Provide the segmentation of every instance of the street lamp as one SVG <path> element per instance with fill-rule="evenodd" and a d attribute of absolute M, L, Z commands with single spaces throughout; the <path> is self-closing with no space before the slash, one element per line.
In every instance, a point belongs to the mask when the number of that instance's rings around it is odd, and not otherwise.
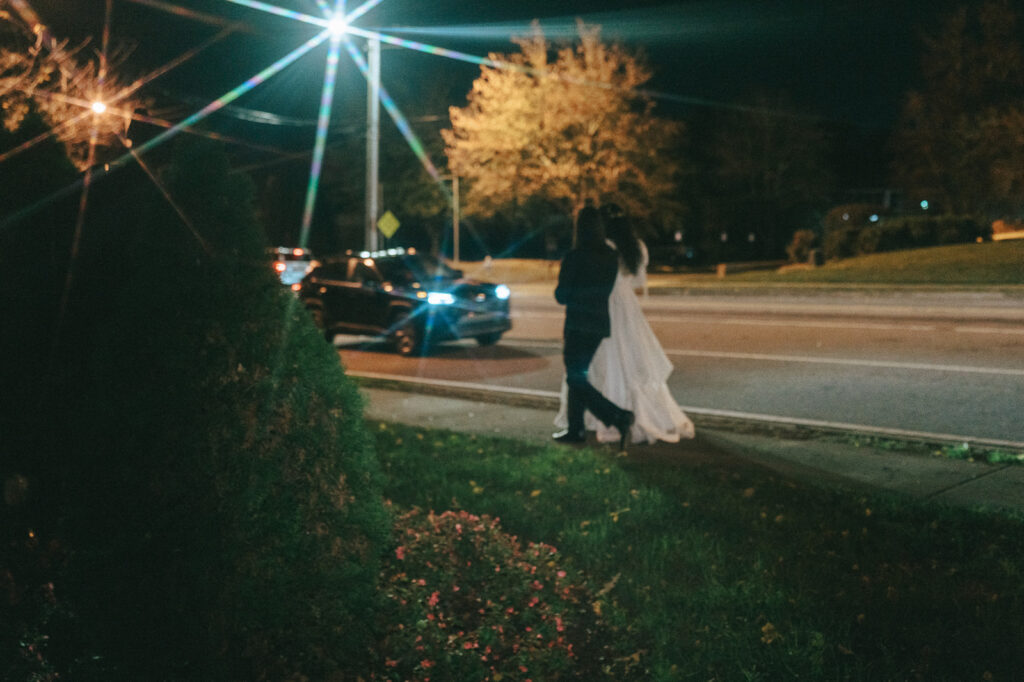
<path fill-rule="evenodd" d="M 344 13 L 336 13 L 330 20 L 328 24 L 328 28 L 333 37 L 340 37 L 347 33 L 349 28 L 349 25 Z"/>
<path fill-rule="evenodd" d="M 379 176 L 380 99 L 381 53 L 380 40 L 371 37 L 367 42 L 368 58 L 367 127 L 365 217 L 365 233 L 364 248 L 370 251 L 377 251 L 378 245 L 376 224 L 379 211 L 379 196 L 378 192 Z"/>

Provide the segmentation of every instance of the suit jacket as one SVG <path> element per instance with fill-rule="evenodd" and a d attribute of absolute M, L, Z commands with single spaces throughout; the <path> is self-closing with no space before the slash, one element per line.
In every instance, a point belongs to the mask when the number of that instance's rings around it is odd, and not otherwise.
<path fill-rule="evenodd" d="M 567 254 L 561 264 L 555 295 L 557 301 L 567 307 L 563 334 L 567 336 L 572 332 L 597 336 L 601 338 L 610 336 L 610 322 L 608 308 L 608 298 L 614 286 L 618 269 L 618 258 L 616 252 L 606 244 L 591 249 L 574 249 Z"/>

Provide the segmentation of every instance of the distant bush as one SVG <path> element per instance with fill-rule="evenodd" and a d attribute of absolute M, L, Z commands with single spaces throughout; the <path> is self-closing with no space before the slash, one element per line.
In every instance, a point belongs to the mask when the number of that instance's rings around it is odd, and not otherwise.
<path fill-rule="evenodd" d="M 230 174 L 219 148 L 189 143 L 161 176 L 186 223 L 145 177 L 129 172 L 100 181 L 94 189 L 64 310 L 51 298 L 42 312 L 50 324 L 26 328 L 38 336 L 58 328 L 59 335 L 19 345 L 20 358 L 4 356 L 4 378 L 43 386 L 25 397 L 31 407 L 4 423 L 14 467 L 25 470 L 33 499 L 20 508 L 46 542 L 63 548 L 64 562 L 47 570 L 60 607 L 72 612 L 55 622 L 44 599 L 37 614 L 21 614 L 18 628 L 28 633 L 47 626 L 36 649 L 52 668 L 74 679 L 321 679 L 363 671 L 371 660 L 379 553 L 389 525 L 379 494 L 376 460 L 363 425 L 360 398 L 333 351 L 258 255 L 263 244 L 244 176 Z M 0 570 L 29 594 L 46 575 L 0 559 Z M 32 290 L 39 281 L 9 281 L 13 291 Z M 65 280 L 43 289 L 59 297 Z"/>
<path fill-rule="evenodd" d="M 844 228 L 842 229 L 834 229 L 826 232 L 823 243 L 823 249 L 825 257 L 829 259 L 839 259 L 852 257 L 857 254 L 857 241 L 859 233 L 859 228 Z"/>
<path fill-rule="evenodd" d="M 881 217 L 887 214 L 887 209 L 882 205 L 863 203 L 842 204 L 833 208 L 824 216 L 822 223 L 826 233 L 851 228 L 858 229 L 872 224 L 871 216 Z"/>
<path fill-rule="evenodd" d="M 794 232 L 792 239 L 786 250 L 791 262 L 796 263 L 808 263 L 811 251 L 815 247 L 817 240 L 817 235 L 813 230 L 802 229 Z"/>
<path fill-rule="evenodd" d="M 974 242 L 987 233 L 984 225 L 976 219 L 963 216 L 897 216 L 881 218 L 877 221 L 859 225 L 851 224 L 847 227 L 835 227 L 826 232 L 823 248 L 828 258 L 844 258 L 861 255 L 942 245 Z"/>

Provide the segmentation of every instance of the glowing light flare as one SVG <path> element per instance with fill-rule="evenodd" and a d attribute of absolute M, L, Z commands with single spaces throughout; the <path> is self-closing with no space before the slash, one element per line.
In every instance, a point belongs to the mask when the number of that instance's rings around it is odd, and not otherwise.
<path fill-rule="evenodd" d="M 334 37 L 339 37 L 348 32 L 349 26 L 349 20 L 342 14 L 336 14 L 328 20 L 328 29 Z"/>
<path fill-rule="evenodd" d="M 322 91 L 312 163 L 302 219 L 299 246 L 304 248 L 308 242 L 322 168 L 336 80 L 341 42 L 341 36 L 332 34 L 328 55 L 324 83 Z"/>
<path fill-rule="evenodd" d="M 137 150 L 140 154 L 166 141 L 183 130 L 192 126 L 218 110 L 229 104 L 278 73 L 327 40 L 330 34 L 325 31 L 315 36 L 229 92 L 149 141 Z M 115 167 L 123 165 L 132 155 L 124 155 L 110 165 Z"/>
<path fill-rule="evenodd" d="M 91 104 L 90 109 L 96 114 L 104 114 L 107 110 L 107 105 L 102 101 L 97 100 Z"/>
<path fill-rule="evenodd" d="M 393 45 L 426 53 L 475 64 L 490 66 L 496 68 L 509 68 L 522 69 L 522 67 L 509 63 L 476 56 L 461 52 L 427 44 L 416 41 L 412 41 L 365 30 L 350 26 L 348 32 L 353 35 L 376 40 Z"/>
<path fill-rule="evenodd" d="M 429 292 L 427 295 L 427 302 L 431 305 L 450 305 L 454 304 L 455 300 L 454 296 L 450 293 L 446 292 Z"/>
<path fill-rule="evenodd" d="M 174 210 L 207 255 L 212 253 L 210 246 L 198 231 L 183 209 L 179 206 L 158 176 L 152 170 L 136 152 L 130 150 L 129 152 L 133 157 L 140 167 L 148 176 L 163 196 L 168 203 Z M 125 147 L 131 147 L 126 144 Z"/>
<path fill-rule="evenodd" d="M 439 185 L 450 202 L 452 201 L 450 192 L 444 184 L 440 173 L 426 154 L 424 147 L 409 125 L 407 121 L 384 87 L 380 85 L 379 92 L 379 97 L 386 110 L 393 120 L 414 153 L 431 176 Z M 346 46 L 350 55 L 363 75 L 369 80 L 369 67 L 363 56 L 351 43 L 347 41 Z"/>
<path fill-rule="evenodd" d="M 90 115 L 90 111 L 83 111 L 82 113 L 49 129 L 37 136 L 14 148 L 0 154 L 0 164 L 20 153 L 27 150 L 51 137 L 57 136 L 63 127 L 72 127 Z"/>
<path fill-rule="evenodd" d="M 256 0 L 225 0 L 228 2 L 276 15 L 319 26 L 323 28 L 327 28 L 329 24 L 328 20 L 303 13 L 286 9 L 267 3 Z"/>
<path fill-rule="evenodd" d="M 234 32 L 234 28 L 230 27 L 221 30 L 214 36 L 172 60 L 165 65 L 138 79 L 118 93 L 112 100 L 116 102 L 131 95 L 145 85 L 193 58 L 206 49 L 227 37 Z"/>
<path fill-rule="evenodd" d="M 24 0 L 10 0 L 10 4 L 18 14 L 26 25 L 38 36 L 44 46 L 50 49 L 58 43 L 47 27 L 41 22 L 39 17 L 30 5 Z"/>
<path fill-rule="evenodd" d="M 360 17 L 379 4 L 383 0 L 368 0 L 355 9 L 345 17 L 347 21 L 349 23 Z"/>
<path fill-rule="evenodd" d="M 228 26 L 232 30 L 237 30 L 244 27 L 248 32 L 255 33 L 255 30 L 245 25 L 229 21 L 221 17 L 199 12 L 166 2 L 159 0 L 130 0 L 131 2 L 179 16 L 211 25 Z"/>

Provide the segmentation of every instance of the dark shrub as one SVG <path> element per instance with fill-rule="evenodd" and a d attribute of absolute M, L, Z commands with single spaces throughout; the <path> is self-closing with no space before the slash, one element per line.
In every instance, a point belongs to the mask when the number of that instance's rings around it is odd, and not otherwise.
<path fill-rule="evenodd" d="M 859 228 L 845 228 L 841 229 L 834 229 L 827 232 L 824 239 L 823 250 L 826 258 L 833 259 L 847 258 L 856 254 L 857 237 L 859 232 Z"/>
<path fill-rule="evenodd" d="M 853 228 L 858 229 L 872 224 L 871 216 L 884 216 L 887 212 L 886 208 L 880 205 L 861 203 L 839 205 L 828 211 L 822 222 L 825 232 Z"/>
<path fill-rule="evenodd" d="M 859 232 L 856 239 L 856 255 L 863 255 L 872 254 L 879 251 L 883 241 L 884 231 L 881 227 L 875 226 L 862 228 Z"/>
<path fill-rule="evenodd" d="M 178 156 L 178 165 L 162 174 L 175 209 L 138 173 L 115 174 L 96 185 L 63 311 L 54 315 L 59 337 L 42 340 L 44 358 L 21 371 L 25 378 L 41 373 L 47 390 L 34 396 L 38 415 L 18 427 L 34 457 L 23 457 L 52 530 L 72 554 L 56 584 L 59 597 L 74 610 L 73 633 L 55 633 L 50 645 L 55 666 L 75 669 L 74 679 L 318 679 L 363 669 L 370 659 L 378 553 L 388 525 L 379 495 L 375 458 L 363 427 L 359 395 L 338 364 L 338 357 L 257 255 L 261 241 L 244 176 L 230 174 L 219 148 L 189 144 Z"/>
<path fill-rule="evenodd" d="M 843 213 L 837 217 L 836 210 L 831 211 L 825 224 L 833 226 L 826 231 L 823 249 L 828 258 L 843 258 L 860 255 L 957 243 L 968 243 L 986 235 L 986 229 L 979 221 L 971 217 L 953 216 L 907 216 L 887 217 L 871 222 L 870 216 L 861 211 L 856 219 L 849 213 Z M 862 218 L 866 221 L 862 224 L 854 224 Z M 842 220 L 844 215 L 850 220 Z"/>
<path fill-rule="evenodd" d="M 786 250 L 790 261 L 794 263 L 808 263 L 811 251 L 815 246 L 817 241 L 817 236 L 813 230 L 802 229 L 794 232 L 791 241 Z"/>
<path fill-rule="evenodd" d="M 925 217 L 908 217 L 902 219 L 903 223 L 907 226 L 912 244 L 918 248 L 934 246 L 938 244 L 938 222 L 931 216 Z"/>
<path fill-rule="evenodd" d="M 943 216 L 939 222 L 937 230 L 937 240 L 940 245 L 975 242 L 979 237 L 985 237 L 987 231 L 983 224 L 975 218 L 964 216 Z"/>

